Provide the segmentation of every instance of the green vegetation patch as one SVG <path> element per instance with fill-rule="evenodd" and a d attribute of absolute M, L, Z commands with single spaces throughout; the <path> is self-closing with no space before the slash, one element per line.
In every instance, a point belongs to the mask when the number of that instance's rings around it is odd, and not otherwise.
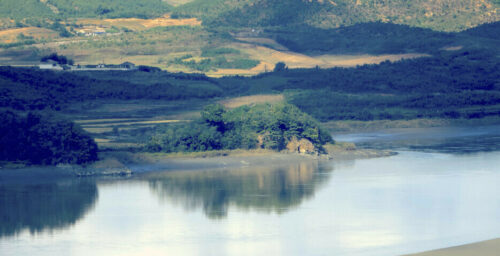
<path fill-rule="evenodd" d="M 205 108 L 200 119 L 186 125 L 178 126 L 171 126 L 157 133 L 150 141 L 146 147 L 149 152 L 188 152 L 229 149 L 247 149 L 262 148 L 276 150 L 282 150 L 288 148 L 291 142 L 303 139 L 314 145 L 314 151 L 323 151 L 322 145 L 333 141 L 329 133 L 322 129 L 317 121 L 294 106 L 286 103 L 278 103 L 276 104 L 264 104 L 252 106 L 244 106 L 229 110 L 220 105 L 211 105 Z"/>
<path fill-rule="evenodd" d="M 237 49 L 231 48 L 226 48 L 224 47 L 220 48 L 216 48 L 204 47 L 203 49 L 202 47 L 202 52 L 201 56 L 204 57 L 215 57 L 220 55 L 231 54 L 238 54 L 242 53 Z"/>
<path fill-rule="evenodd" d="M 176 58 L 169 63 L 172 64 L 182 65 L 194 70 L 205 72 L 220 69 L 250 69 L 258 65 L 260 61 L 251 59 L 234 56 L 226 57 L 226 55 L 240 55 L 241 53 L 239 50 L 230 48 L 213 48 L 215 49 L 204 48 L 201 55 L 202 58 L 199 61 L 194 59 L 193 55 L 189 54 Z"/>
<path fill-rule="evenodd" d="M 25 116 L 18 115 L 12 112 L 4 111 L 0 113 L 0 161 L 23 161 L 32 164 L 52 165 L 61 163 L 78 164 L 83 164 L 97 160 L 97 146 L 93 139 L 88 136 L 80 127 L 71 122 L 51 118 L 29 113 Z"/>

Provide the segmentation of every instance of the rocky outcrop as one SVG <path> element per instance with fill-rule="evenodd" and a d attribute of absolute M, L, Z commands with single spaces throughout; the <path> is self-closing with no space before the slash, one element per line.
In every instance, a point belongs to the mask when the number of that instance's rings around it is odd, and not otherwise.
<path fill-rule="evenodd" d="M 288 143 L 286 147 L 289 152 L 292 152 L 304 154 L 313 154 L 317 152 L 317 150 L 313 144 L 312 143 L 312 142 L 307 139 L 303 138 L 299 140 L 295 137 L 293 137 Z"/>

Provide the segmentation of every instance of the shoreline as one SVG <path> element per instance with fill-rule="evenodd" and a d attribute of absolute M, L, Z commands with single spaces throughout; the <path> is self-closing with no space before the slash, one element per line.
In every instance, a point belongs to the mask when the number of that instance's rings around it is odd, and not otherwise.
<path fill-rule="evenodd" d="M 184 153 L 134 153 L 126 151 L 101 152 L 99 161 L 84 167 L 76 165 L 38 166 L 29 166 L 14 168 L 4 167 L 0 168 L 0 182 L 12 178 L 31 176 L 40 178 L 59 177 L 88 177 L 111 176 L 121 176 L 128 177 L 135 174 L 161 171 L 215 169 L 234 169 L 266 165 L 275 165 L 308 161 L 337 161 L 384 157 L 396 155 L 396 152 L 385 150 L 357 149 L 350 143 L 338 143 L 341 145 L 331 145 L 328 149 L 328 154 L 315 155 L 272 151 L 268 150 L 230 150 Z"/>
<path fill-rule="evenodd" d="M 333 121 L 323 122 L 322 124 L 330 131 L 336 133 L 349 133 L 368 132 L 389 129 L 412 128 L 425 128 L 448 127 L 474 127 L 483 126 L 500 125 L 500 117 L 495 117 L 491 116 L 475 119 L 463 119 L 427 118 L 403 120 L 379 120 L 365 121 L 355 120 Z"/>
<path fill-rule="evenodd" d="M 495 239 L 487 240 L 479 242 L 450 247 L 428 251 L 412 254 L 407 254 L 402 256 L 470 256 L 474 255 L 489 256 L 496 256 L 500 250 L 500 237 Z"/>

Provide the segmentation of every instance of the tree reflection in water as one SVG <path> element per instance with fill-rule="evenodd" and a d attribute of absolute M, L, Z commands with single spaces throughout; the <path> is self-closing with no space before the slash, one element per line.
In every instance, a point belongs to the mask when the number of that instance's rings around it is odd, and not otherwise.
<path fill-rule="evenodd" d="M 150 188 L 160 199 L 180 204 L 187 210 L 195 210 L 201 207 L 208 218 L 222 218 L 227 216 L 229 207 L 234 206 L 240 209 L 268 212 L 282 213 L 300 204 L 303 200 L 311 197 L 319 185 L 324 183 L 329 176 L 323 174 L 331 172 L 331 166 L 319 164 L 313 161 L 309 161 L 281 166 L 269 166 L 249 167 L 245 169 L 229 170 L 183 171 L 179 171 L 156 173 L 147 176 Z"/>
<path fill-rule="evenodd" d="M 29 230 L 31 234 L 65 228 L 74 224 L 88 212 L 94 206 L 98 196 L 98 191 L 95 183 L 90 181 L 86 182 L 77 181 L 73 181 L 35 184 L 31 183 L 27 184 L 0 184 L 0 237 L 15 235 L 25 230 Z"/>

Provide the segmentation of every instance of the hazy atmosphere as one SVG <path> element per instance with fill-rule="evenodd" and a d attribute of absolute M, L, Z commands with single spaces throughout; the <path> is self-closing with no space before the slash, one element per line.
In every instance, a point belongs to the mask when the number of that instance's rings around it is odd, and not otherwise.
<path fill-rule="evenodd" d="M 500 71 L 500 0 L 385 0 L 73 0 L 0 0 L 0 255 L 343 255 L 494 256 L 500 249 Z"/>

